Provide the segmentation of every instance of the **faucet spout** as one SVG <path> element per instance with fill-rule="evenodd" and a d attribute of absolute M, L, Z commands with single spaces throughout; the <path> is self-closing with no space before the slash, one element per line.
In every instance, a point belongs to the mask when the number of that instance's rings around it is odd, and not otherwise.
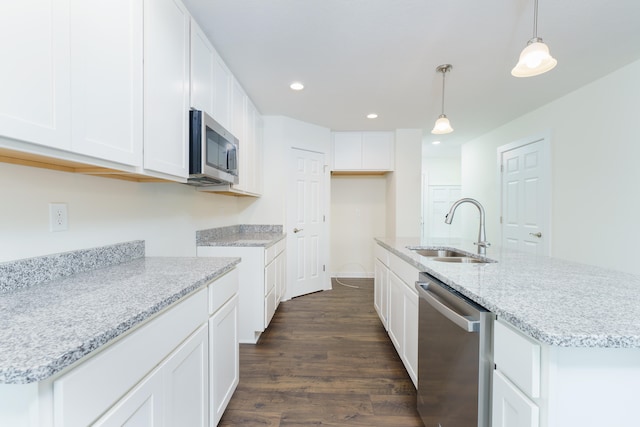
<path fill-rule="evenodd" d="M 445 224 L 451 224 L 453 220 L 454 214 L 457 207 L 464 203 L 468 203 L 472 204 L 478 208 L 480 215 L 480 219 L 478 239 L 475 243 L 478 247 L 478 253 L 483 255 L 486 254 L 486 247 L 491 244 L 486 240 L 485 221 L 485 214 L 483 206 L 477 200 L 470 198 L 462 198 L 453 203 L 449 211 L 445 217 Z"/>

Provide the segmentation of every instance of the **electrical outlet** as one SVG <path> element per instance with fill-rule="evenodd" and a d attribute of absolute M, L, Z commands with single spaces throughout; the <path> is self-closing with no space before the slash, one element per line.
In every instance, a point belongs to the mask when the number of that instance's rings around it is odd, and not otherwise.
<path fill-rule="evenodd" d="M 64 231 L 68 229 L 68 222 L 67 203 L 50 203 L 49 206 L 50 230 L 52 232 L 60 231 Z"/>

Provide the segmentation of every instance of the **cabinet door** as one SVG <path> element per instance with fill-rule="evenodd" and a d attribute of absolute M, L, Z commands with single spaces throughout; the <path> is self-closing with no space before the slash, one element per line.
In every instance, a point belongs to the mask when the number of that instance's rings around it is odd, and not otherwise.
<path fill-rule="evenodd" d="M 403 290 L 404 284 L 393 272 L 389 272 L 389 297 L 388 330 L 389 335 L 399 355 L 402 355 L 404 332 L 404 292 Z"/>
<path fill-rule="evenodd" d="M 237 80 L 232 79 L 232 93 L 231 104 L 232 102 L 231 132 L 239 141 L 239 183 L 234 185 L 234 188 L 246 191 L 249 191 L 249 184 L 251 172 L 250 159 L 252 155 L 252 142 L 246 138 L 247 98 L 242 88 Z"/>
<path fill-rule="evenodd" d="M 394 134 L 391 132 L 363 132 L 362 137 L 362 164 L 361 168 L 364 170 L 394 170 Z"/>
<path fill-rule="evenodd" d="M 188 177 L 188 131 L 189 91 L 189 35 L 190 15 L 180 0 L 144 0 L 144 11 L 144 168 L 150 170 L 184 178 Z"/>
<path fill-rule="evenodd" d="M 21 0 L 21 1 L 0 1 L 0 52 L 2 52 L 2 65 L 0 69 L 0 136 L 6 137 L 52 147 L 67 149 L 71 149 L 70 60 L 69 37 L 69 0 Z"/>
<path fill-rule="evenodd" d="M 257 125 L 258 115 L 257 110 L 251 101 L 247 97 L 246 104 L 245 141 L 243 151 L 248 154 L 246 165 L 245 173 L 241 173 L 245 178 L 246 185 L 245 190 L 257 194 L 261 191 L 258 187 L 259 175 L 261 171 L 258 157 L 262 154 L 258 153 L 260 149 L 257 145 Z"/>
<path fill-rule="evenodd" d="M 333 170 L 360 170 L 362 167 L 362 132 L 333 132 Z"/>
<path fill-rule="evenodd" d="M 254 165 L 253 174 L 254 188 L 253 192 L 257 194 L 262 194 L 263 190 L 264 170 L 264 152 L 263 148 L 264 144 L 263 139 L 263 134 L 264 126 L 263 119 L 257 109 L 254 109 L 254 133 L 253 137 L 254 147 Z"/>
<path fill-rule="evenodd" d="M 417 387 L 418 343 L 418 317 L 419 295 L 408 286 L 404 285 L 404 323 L 405 327 L 404 334 L 403 361 L 408 372 L 415 386 Z"/>
<path fill-rule="evenodd" d="M 164 382 L 165 402 L 164 424 L 168 426 L 175 426 L 179 425 L 204 427 L 208 425 L 208 400 L 209 387 L 208 380 L 209 376 L 208 367 L 208 332 L 207 323 L 201 327 L 190 337 L 165 361 L 162 369 Z"/>
<path fill-rule="evenodd" d="M 156 369 L 137 385 L 104 415 L 92 425 L 99 427 L 155 427 L 163 426 L 162 414 L 163 402 L 163 389 L 162 376 L 160 371 Z"/>
<path fill-rule="evenodd" d="M 211 388 L 210 425 L 217 425 L 237 386 L 239 379 L 239 352 L 238 329 L 238 296 L 236 295 L 209 319 L 209 329 L 210 339 L 209 343 Z"/>
<path fill-rule="evenodd" d="M 191 71 L 190 94 L 190 103 L 192 108 L 204 111 L 213 117 L 214 113 L 214 60 L 215 50 L 204 33 L 192 18 L 190 31 L 191 37 Z"/>
<path fill-rule="evenodd" d="M 231 124 L 231 93 L 232 75 L 221 57 L 216 53 L 214 57 L 214 111 L 213 118 L 225 128 L 230 130 Z"/>
<path fill-rule="evenodd" d="M 107 2 L 89 2 L 82 0 L 71 0 L 70 14 L 71 36 L 71 90 L 72 122 L 72 148 L 75 152 L 134 166 L 142 166 L 143 120 L 142 100 L 143 96 L 142 78 L 143 42 L 143 0 L 114 0 Z"/>
<path fill-rule="evenodd" d="M 279 304 L 283 297 L 285 293 L 286 289 L 286 250 L 280 253 L 275 259 L 276 265 L 276 304 Z"/>
<path fill-rule="evenodd" d="M 387 326 L 387 314 L 388 284 L 389 276 L 387 267 L 378 259 L 375 259 L 374 272 L 374 306 L 382 323 L 386 330 Z"/>
<path fill-rule="evenodd" d="M 531 401 L 498 370 L 494 370 L 493 378 L 492 413 L 492 427 L 537 427 L 539 424 L 539 411 L 537 406 Z"/>

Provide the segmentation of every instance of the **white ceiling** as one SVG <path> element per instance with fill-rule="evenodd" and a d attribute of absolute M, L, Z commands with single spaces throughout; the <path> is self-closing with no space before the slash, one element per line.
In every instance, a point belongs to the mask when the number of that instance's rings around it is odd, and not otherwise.
<path fill-rule="evenodd" d="M 541 76 L 519 79 L 511 76 L 510 71 L 533 32 L 533 0 L 184 0 L 189 9 L 262 114 L 283 115 L 336 130 L 391 130 L 399 128 L 422 128 L 430 141 L 430 131 L 440 111 L 442 76 L 434 70 L 440 64 L 449 63 L 454 66 L 446 78 L 445 110 L 455 130 L 452 134 L 441 136 L 442 146 L 457 146 L 633 61 L 640 58 L 640 0 L 539 0 L 538 35 L 544 39 L 558 63 L 555 69 Z M 287 86 L 296 79 L 307 86 L 302 92 L 293 92 Z M 375 121 L 364 118 L 371 111 L 380 115 Z"/>

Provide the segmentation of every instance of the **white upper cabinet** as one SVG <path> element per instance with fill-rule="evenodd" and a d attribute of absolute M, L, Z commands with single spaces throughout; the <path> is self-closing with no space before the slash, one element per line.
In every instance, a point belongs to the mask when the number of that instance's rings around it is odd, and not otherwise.
<path fill-rule="evenodd" d="M 0 136 L 62 149 L 71 149 L 71 140 L 69 58 L 69 2 L 65 0 L 21 0 L 21 1 L 0 1 L 0 52 L 2 52 L 2 65 L 0 69 Z"/>
<path fill-rule="evenodd" d="M 220 56 L 215 52 L 214 59 L 214 101 L 213 118 L 224 127 L 231 130 L 231 96 L 233 76 Z"/>
<path fill-rule="evenodd" d="M 333 132 L 332 136 L 333 152 L 333 171 L 356 172 L 385 172 L 394 170 L 394 136 L 393 132 Z"/>
<path fill-rule="evenodd" d="M 252 142 L 246 136 L 247 112 L 247 97 L 238 81 L 233 78 L 232 87 L 232 115 L 231 132 L 239 141 L 239 183 L 234 185 L 234 188 L 247 191 L 249 185 L 249 176 L 251 173 L 249 160 L 252 154 Z"/>
<path fill-rule="evenodd" d="M 204 111 L 213 117 L 214 115 L 214 84 L 215 50 L 197 23 L 192 18 L 191 23 L 191 78 L 190 93 L 191 107 L 195 109 Z"/>
<path fill-rule="evenodd" d="M 71 60 L 72 151 L 133 166 L 139 166 L 142 162 L 142 145 L 143 89 L 142 85 L 143 15 L 143 0 L 112 0 L 108 2 L 87 2 L 83 0 L 70 0 Z"/>
<path fill-rule="evenodd" d="M 145 0 L 144 7 L 144 169 L 150 170 L 186 179 L 189 171 L 188 154 L 188 120 L 189 104 L 190 14 L 180 0 Z"/>

